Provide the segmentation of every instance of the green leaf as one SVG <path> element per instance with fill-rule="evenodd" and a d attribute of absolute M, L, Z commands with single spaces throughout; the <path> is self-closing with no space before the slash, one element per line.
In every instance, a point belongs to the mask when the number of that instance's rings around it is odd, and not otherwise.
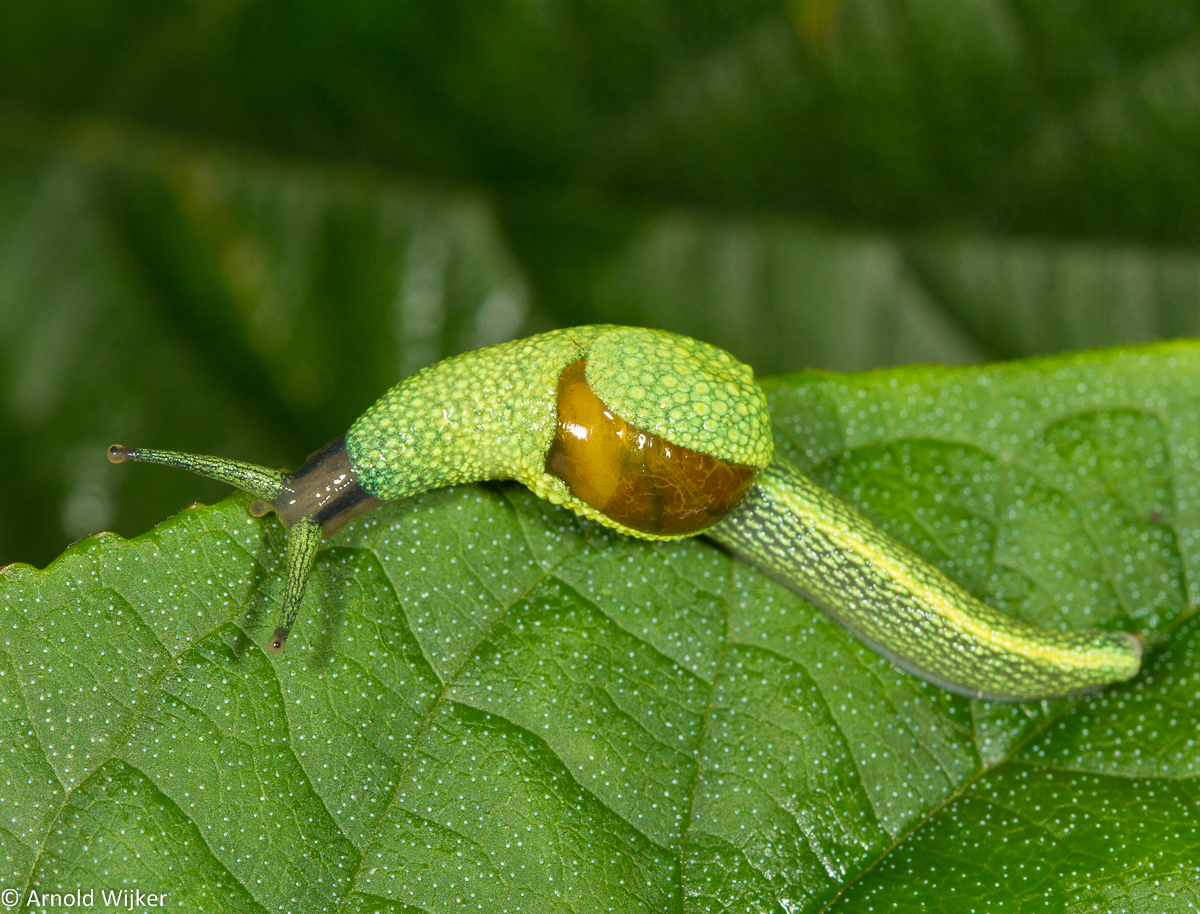
<path fill-rule="evenodd" d="M 910 678 L 866 650 L 798 597 L 702 540 L 649 545 L 602 530 L 507 484 L 452 488 L 388 506 L 355 522 L 324 549 L 287 654 L 275 661 L 261 651 L 281 595 L 282 532 L 276 520 L 249 517 L 244 496 L 190 509 L 130 542 L 105 534 L 77 544 L 45 571 L 11 565 L 0 576 L 4 652 L 0 683 L 8 819 L 0 832 L 11 885 L 45 891 L 131 887 L 167 893 L 170 906 L 224 910 L 818 911 L 823 909 L 970 910 L 1190 910 L 1200 889 L 1196 783 L 1200 641 L 1193 608 L 1200 543 L 1200 345 L 1163 344 L 979 368 L 904 368 L 858 375 L 808 374 L 767 381 L 781 451 L 979 596 L 1041 625 L 1107 625 L 1145 631 L 1154 647 L 1139 678 L 1084 699 L 1030 707 L 972 703 Z"/>

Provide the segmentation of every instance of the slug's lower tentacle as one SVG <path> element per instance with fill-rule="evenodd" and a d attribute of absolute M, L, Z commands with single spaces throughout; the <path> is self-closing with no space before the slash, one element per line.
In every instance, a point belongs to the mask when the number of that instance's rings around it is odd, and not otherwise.
<path fill-rule="evenodd" d="M 323 536 L 320 524 L 312 517 L 304 517 L 292 525 L 288 533 L 285 567 L 286 573 L 284 596 L 277 627 L 266 645 L 268 651 L 275 654 L 283 653 L 289 633 L 296 620 L 305 589 Z"/>
<path fill-rule="evenodd" d="M 777 458 L 759 476 L 745 501 L 727 518 L 706 534 L 822 608 L 873 649 L 910 673 L 964 696 L 999 701 L 1031 701 L 1079 694 L 1131 678 L 1140 668 L 1141 642 L 1129 633 L 1097 630 L 1053 631 L 1024 624 L 978 601 L 935 568 L 890 538 L 858 513 Z"/>

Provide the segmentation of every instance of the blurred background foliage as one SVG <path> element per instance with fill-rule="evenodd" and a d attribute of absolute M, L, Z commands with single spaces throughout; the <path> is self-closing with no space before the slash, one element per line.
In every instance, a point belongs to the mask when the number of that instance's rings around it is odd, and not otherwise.
<path fill-rule="evenodd" d="M 493 1 L 49 0 L 0 4 L 0 562 L 47 563 L 71 541 L 101 528 L 136 535 L 193 499 L 218 500 L 225 487 L 153 468 L 108 466 L 103 450 L 112 441 L 191 450 L 292 467 L 344 427 L 394 381 L 427 363 L 468 348 L 572 323 L 609 321 L 665 327 L 724 345 L 764 374 L 816 366 L 844 370 L 917 361 L 959 363 L 1200 333 L 1200 15 L 1195 3 L 1038 0 L 645 0 L 497 0 Z"/>

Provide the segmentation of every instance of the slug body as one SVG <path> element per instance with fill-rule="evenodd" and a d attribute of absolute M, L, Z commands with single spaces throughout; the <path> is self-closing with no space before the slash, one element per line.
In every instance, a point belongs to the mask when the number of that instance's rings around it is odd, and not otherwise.
<path fill-rule="evenodd" d="M 276 510 L 288 531 L 287 576 L 279 625 L 266 648 L 280 654 L 297 613 L 319 544 L 353 517 L 383 502 L 454 484 L 490 479 L 516 479 L 538 495 L 628 535 L 657 540 L 705 534 L 825 609 L 869 646 L 916 675 L 963 695 L 1019 702 L 1082 693 L 1135 675 L 1140 665 L 1140 640 L 1128 633 L 1099 631 L 1051 632 L 1021 623 L 986 606 L 774 455 L 766 400 L 748 367 L 709 344 L 665 332 L 603 325 L 557 331 L 457 356 L 418 372 L 389 391 L 337 439 L 291 474 L 224 459 L 116 446 L 109 449 L 110 460 L 162 463 L 224 480 L 256 496 L 252 514 Z"/>

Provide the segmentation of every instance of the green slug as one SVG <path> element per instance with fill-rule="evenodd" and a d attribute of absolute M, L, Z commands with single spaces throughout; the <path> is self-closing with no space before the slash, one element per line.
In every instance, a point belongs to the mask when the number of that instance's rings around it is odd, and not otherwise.
<path fill-rule="evenodd" d="M 112 445 L 109 460 L 165 464 L 222 480 L 258 498 L 250 508 L 257 517 L 275 509 L 288 532 L 285 588 L 279 621 L 266 649 L 281 654 L 294 623 L 319 544 L 354 517 L 385 502 L 456 483 L 515 478 L 541 497 L 630 536 L 663 541 L 702 533 L 818 605 L 870 647 L 914 675 L 960 694 L 996 701 L 1027 701 L 1074 695 L 1133 677 L 1140 667 L 1141 641 L 1129 632 L 1093 630 L 1049 631 L 1019 622 L 982 603 L 773 453 L 770 415 L 750 368 L 719 348 L 662 331 L 602 325 L 556 331 L 467 353 L 424 369 L 391 389 L 340 437 L 291 474 L 220 458 Z"/>

